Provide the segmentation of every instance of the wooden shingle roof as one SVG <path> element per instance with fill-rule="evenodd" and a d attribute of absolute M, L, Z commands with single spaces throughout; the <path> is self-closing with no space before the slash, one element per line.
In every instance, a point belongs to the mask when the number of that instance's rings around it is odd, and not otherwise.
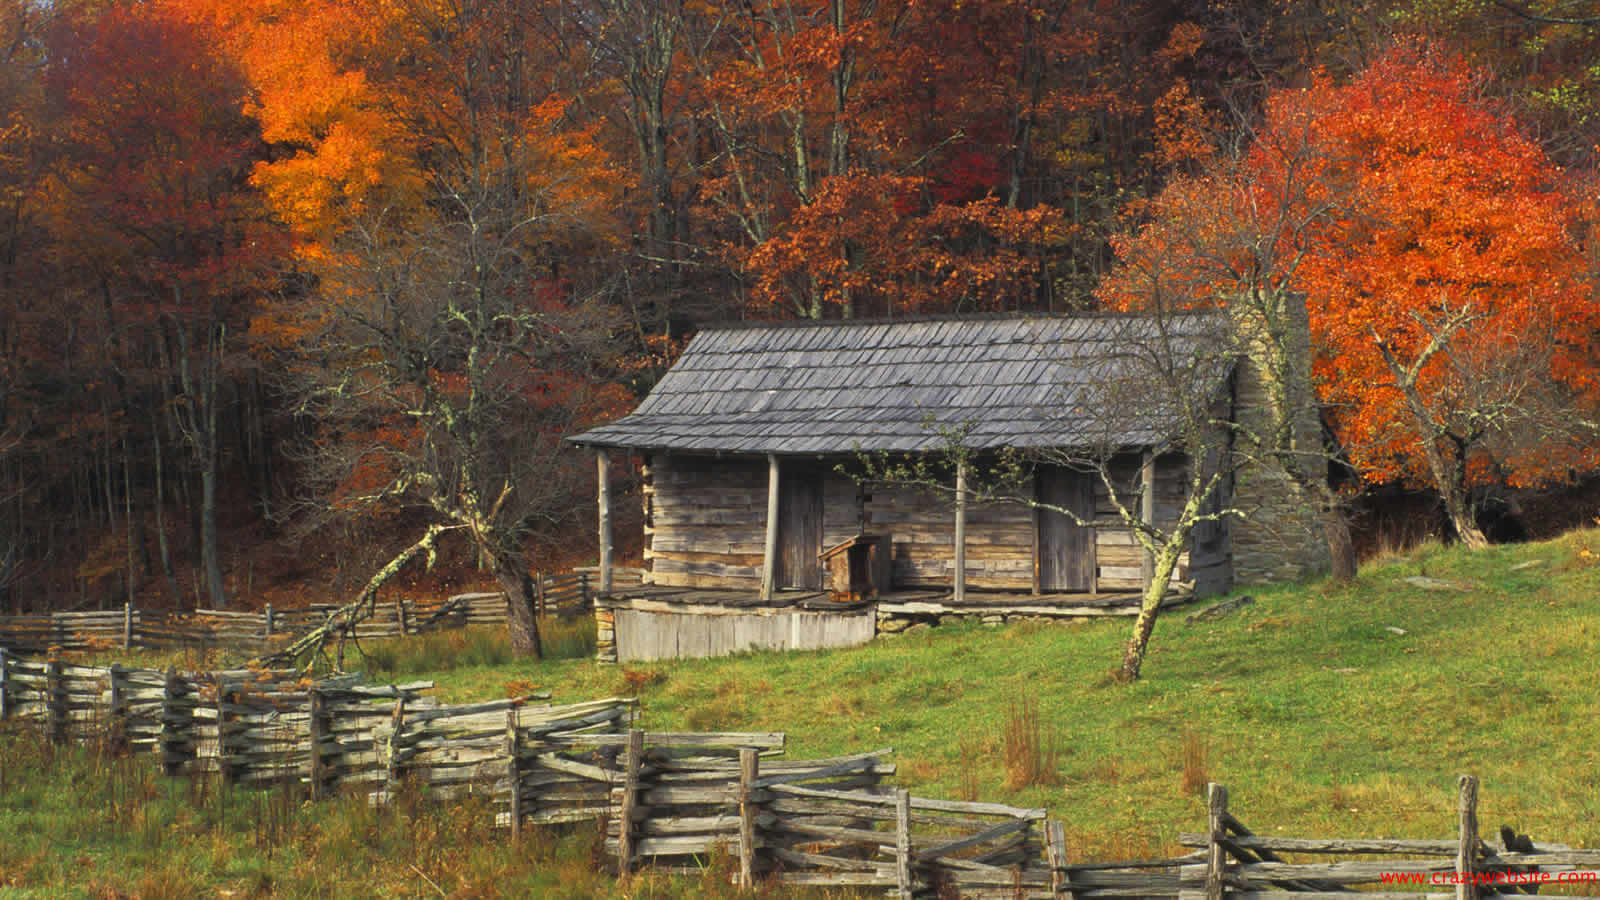
<path fill-rule="evenodd" d="M 920 320 L 895 322 L 835 322 L 712 328 L 697 333 L 676 363 L 632 414 L 569 439 L 579 445 L 693 452 L 804 454 L 848 453 L 856 450 L 913 451 L 942 447 L 950 429 L 964 430 L 964 443 L 972 448 L 1157 444 L 1171 435 L 1173 417 L 1150 389 L 1105 393 L 1104 385 L 1138 378 L 1140 362 L 1156 344 L 1173 347 L 1180 366 L 1215 348 L 1215 319 L 1198 316 L 1155 321 L 1128 317 L 1094 316 Z M 1200 364 L 1213 391 L 1227 374 L 1225 363 Z"/>

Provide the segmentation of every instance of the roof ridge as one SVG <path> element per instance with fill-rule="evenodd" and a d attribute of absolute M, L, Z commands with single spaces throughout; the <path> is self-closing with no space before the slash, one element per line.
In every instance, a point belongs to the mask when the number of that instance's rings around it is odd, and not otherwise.
<path fill-rule="evenodd" d="M 833 328 L 940 323 L 985 322 L 1067 321 L 1078 320 L 1152 319 L 1160 317 L 1140 312 L 1098 309 L 1061 312 L 916 314 L 898 317 L 881 317 L 838 319 L 734 320 L 723 320 L 704 323 L 696 327 L 696 332 L 807 328 Z M 1216 310 L 1193 310 L 1164 313 L 1167 318 L 1203 317 L 1216 314 Z"/>

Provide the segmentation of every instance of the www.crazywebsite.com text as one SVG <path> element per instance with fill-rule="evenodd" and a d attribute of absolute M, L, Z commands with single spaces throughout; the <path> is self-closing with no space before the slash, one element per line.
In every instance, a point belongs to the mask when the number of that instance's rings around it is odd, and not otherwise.
<path fill-rule="evenodd" d="M 1436 872 L 1432 873 L 1414 872 L 1382 872 L 1379 876 L 1382 884 L 1443 885 L 1457 885 L 1467 883 L 1482 885 L 1559 884 L 1600 883 L 1600 872 L 1588 871 L 1558 872 L 1530 871 L 1526 872 Z"/>

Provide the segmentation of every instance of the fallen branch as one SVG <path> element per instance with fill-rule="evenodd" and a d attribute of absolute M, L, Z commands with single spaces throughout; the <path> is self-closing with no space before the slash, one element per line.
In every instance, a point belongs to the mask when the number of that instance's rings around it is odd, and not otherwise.
<path fill-rule="evenodd" d="M 290 665 L 298 667 L 305 659 L 305 668 L 309 668 L 314 657 L 322 652 L 330 638 L 337 636 L 340 645 L 336 669 L 342 668 L 343 642 L 354 635 L 356 626 L 373 614 L 378 589 L 420 555 L 426 555 L 426 566 L 431 569 L 437 557 L 437 541 L 443 533 L 465 526 L 436 524 L 430 526 L 420 540 L 404 550 L 376 572 L 354 600 L 330 612 L 324 623 L 299 638 L 284 648 L 251 661 L 250 666 L 275 667 Z"/>

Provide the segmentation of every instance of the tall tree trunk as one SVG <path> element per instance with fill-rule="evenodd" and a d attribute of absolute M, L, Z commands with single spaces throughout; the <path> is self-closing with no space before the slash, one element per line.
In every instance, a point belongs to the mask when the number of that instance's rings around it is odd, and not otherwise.
<path fill-rule="evenodd" d="M 164 511 L 166 502 L 166 494 L 164 488 L 164 468 L 163 453 L 160 436 L 161 422 L 152 412 L 152 426 L 153 454 L 155 467 L 154 504 L 159 560 L 169 599 L 175 608 L 181 604 L 181 597 L 172 564 L 166 528 Z"/>
<path fill-rule="evenodd" d="M 1451 484 L 1442 491 L 1446 512 L 1459 541 L 1470 550 L 1481 550 L 1489 547 L 1489 542 L 1483 531 L 1477 526 L 1468 497 L 1468 493 L 1461 481 L 1465 478 L 1458 472 L 1453 478 Z"/>
<path fill-rule="evenodd" d="M 142 536 L 135 527 L 136 519 L 132 503 L 131 466 L 127 439 L 125 432 L 121 440 L 123 455 L 124 519 L 126 546 L 126 601 L 131 607 L 136 601 L 136 593 L 139 580 L 136 575 L 136 544 L 142 545 Z"/>
<path fill-rule="evenodd" d="M 1466 487 L 1466 442 L 1437 422 L 1418 386 L 1420 375 L 1427 363 L 1435 354 L 1444 352 L 1454 335 L 1482 317 L 1468 306 L 1447 313 L 1444 320 L 1434 327 L 1428 343 L 1409 366 L 1403 365 L 1390 347 L 1375 333 L 1379 349 L 1395 380 L 1395 386 L 1402 393 L 1433 481 L 1442 498 L 1452 525 L 1463 545 L 1474 550 L 1488 547 L 1487 538 L 1477 526 L 1471 510 Z M 1448 455 L 1438 446 L 1442 437 L 1454 442 L 1455 454 Z"/>
<path fill-rule="evenodd" d="M 534 589 L 525 564 L 520 554 L 480 542 L 480 551 L 489 559 L 497 582 L 505 593 L 508 601 L 508 629 L 513 651 L 520 656 L 530 655 L 539 660 L 544 659 L 541 635 L 534 608 Z"/>
<path fill-rule="evenodd" d="M 221 610 L 228 608 L 228 600 L 224 590 L 218 545 L 216 495 L 217 469 L 215 448 L 212 447 L 206 458 L 202 474 L 201 529 L 202 556 L 208 593 L 212 608 Z"/>
<path fill-rule="evenodd" d="M 203 576 L 207 596 L 213 609 L 227 609 L 228 602 L 223 585 L 218 544 L 216 494 L 218 475 L 218 406 L 225 333 L 223 325 L 208 326 L 205 335 L 204 357 L 200 373 L 193 372 L 188 334 L 183 324 L 174 322 L 173 330 L 178 342 L 178 368 L 185 399 L 183 425 L 188 442 L 201 471 L 201 497 L 198 515 Z"/>

